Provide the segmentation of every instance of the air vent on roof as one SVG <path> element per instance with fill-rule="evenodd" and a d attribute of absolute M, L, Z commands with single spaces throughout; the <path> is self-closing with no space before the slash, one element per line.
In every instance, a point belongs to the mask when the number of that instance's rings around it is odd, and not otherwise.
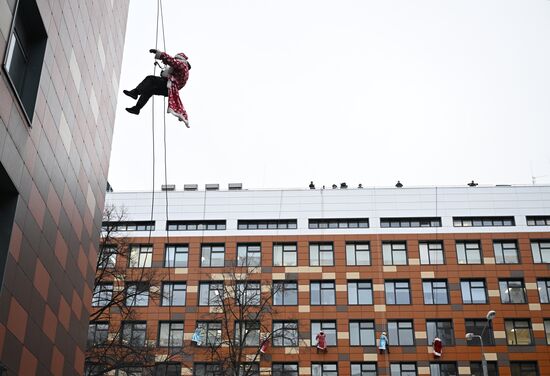
<path fill-rule="evenodd" d="M 228 185 L 228 189 L 231 190 L 241 190 L 242 188 L 242 183 L 229 183 Z"/>
<path fill-rule="evenodd" d="M 219 190 L 219 184 L 207 184 L 206 183 L 205 188 L 207 191 L 210 190 Z"/>
<path fill-rule="evenodd" d="M 161 190 L 164 191 L 174 191 L 176 187 L 174 184 L 170 184 L 166 185 L 163 184 L 161 187 Z"/>
<path fill-rule="evenodd" d="M 184 191 L 197 191 L 198 189 L 198 185 L 196 184 L 185 184 L 184 187 Z"/>

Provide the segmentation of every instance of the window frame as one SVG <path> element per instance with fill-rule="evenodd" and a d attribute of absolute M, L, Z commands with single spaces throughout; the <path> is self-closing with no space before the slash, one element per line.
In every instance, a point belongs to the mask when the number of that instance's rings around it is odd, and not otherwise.
<path fill-rule="evenodd" d="M 485 279 L 461 279 L 460 282 L 462 298 L 462 304 L 488 304 L 487 285 Z M 473 296 L 472 291 L 474 291 L 472 288 L 472 283 L 479 283 L 480 281 L 483 285 L 483 293 L 484 299 L 482 302 L 473 300 Z M 467 290 L 470 298 L 468 302 L 466 299 L 464 284 L 468 283 L 468 288 Z M 475 292 L 481 289 L 480 287 L 475 287 Z"/>
<path fill-rule="evenodd" d="M 226 251 L 225 244 L 221 243 L 205 243 L 201 245 L 201 251 L 200 268 L 221 268 L 225 267 L 225 255 Z M 218 255 L 219 256 L 213 258 L 214 255 Z M 214 259 L 217 262 L 212 263 Z M 222 257 L 219 257 L 220 253 Z"/>
<path fill-rule="evenodd" d="M 527 298 L 527 294 L 525 284 L 523 279 L 519 278 L 508 278 L 506 279 L 499 279 L 499 292 L 501 304 L 528 304 Z M 521 292 L 521 301 L 512 301 L 512 296 L 516 294 L 512 292 L 519 288 Z M 510 287 L 510 283 L 519 283 L 521 286 Z M 504 298 L 507 296 L 509 301 Z M 507 295 L 506 291 L 510 291 Z M 505 288 L 503 291 L 503 286 Z"/>
<path fill-rule="evenodd" d="M 285 362 L 272 362 L 271 373 L 272 371 L 272 376 L 299 376 L 299 364 L 297 363 Z M 295 367 L 295 369 L 290 370 L 284 369 L 287 367 L 285 366 Z M 280 370 L 275 370 L 276 366 L 281 368 Z"/>
<path fill-rule="evenodd" d="M 312 362 L 311 365 L 311 375 L 314 376 L 338 376 L 338 363 L 336 362 Z M 330 368 L 334 367 L 334 369 L 326 369 L 325 371 L 325 366 L 332 367 Z M 315 371 L 316 367 L 320 367 L 319 371 Z"/>
<path fill-rule="evenodd" d="M 385 301 L 386 305 L 412 305 L 411 293 L 411 289 L 410 280 L 384 280 L 384 289 Z M 405 295 L 398 295 L 399 293 L 403 294 L 405 292 L 401 290 L 406 290 L 407 294 L 407 302 L 398 301 L 400 300 L 397 298 Z M 402 287 L 398 288 L 398 284 L 406 284 L 406 288 Z M 387 287 L 392 286 L 393 294 Z M 393 301 L 389 298 L 393 295 Z"/>
<path fill-rule="evenodd" d="M 184 321 L 160 321 L 158 326 L 158 330 L 157 345 L 161 347 L 175 348 L 184 346 Z M 163 331 L 169 336 L 167 338 L 163 338 Z M 181 338 L 175 338 L 173 337 L 180 334 Z M 173 326 L 181 326 L 181 329 L 177 328 L 173 328 Z M 174 344 L 172 343 L 179 340 L 182 342 Z M 163 330 L 167 326 L 169 327 Z"/>
<path fill-rule="evenodd" d="M 261 301 L 261 281 L 247 281 L 236 281 L 235 287 L 235 291 L 236 295 L 235 297 L 237 302 L 242 306 L 256 306 L 260 305 Z"/>
<path fill-rule="evenodd" d="M 195 332 L 202 325 L 204 329 L 205 336 L 203 341 L 199 347 L 217 346 L 221 344 L 223 335 L 222 330 L 223 328 L 221 320 L 197 320 L 195 324 Z M 212 336 L 211 334 L 215 332 Z M 214 342 L 211 340 L 214 339 Z"/>
<path fill-rule="evenodd" d="M 414 320 L 388 320 L 387 324 L 388 330 L 388 338 L 390 346 L 401 346 L 410 347 L 415 346 L 416 341 L 415 339 L 414 324 Z M 408 342 L 401 338 L 402 337 L 401 332 L 411 332 L 407 333 L 407 337 L 410 334 L 411 344 L 408 344 Z M 411 327 L 400 327 L 405 324 Z M 405 338 L 409 340 L 409 337 Z M 405 344 L 402 342 L 406 342 L 407 344 Z M 393 327 L 395 324 L 395 328 Z"/>
<path fill-rule="evenodd" d="M 507 345 L 510 346 L 531 346 L 535 344 L 531 323 L 531 319 L 519 318 L 515 318 L 511 319 L 504 319 L 504 326 L 506 335 Z M 529 337 L 529 343 L 518 343 L 518 329 L 525 330 Z M 524 323 L 526 326 L 518 326 L 519 323 Z"/>
<path fill-rule="evenodd" d="M 539 302 L 542 304 L 549 304 L 550 302 L 550 278 L 538 278 L 537 281 L 537 287 L 539 298 Z M 544 290 L 544 296 L 542 293 Z"/>
<path fill-rule="evenodd" d="M 120 339 L 121 343 L 127 343 L 131 346 L 138 347 L 144 347 L 147 342 L 147 321 L 135 321 L 124 321 L 120 324 L 122 325 Z M 135 339 L 134 333 L 142 333 L 143 338 L 143 342 L 138 343 L 134 343 Z M 129 328 L 130 332 L 130 338 L 126 339 L 128 333 L 125 332 L 126 328 Z M 143 328 L 136 328 L 136 326 L 143 326 Z"/>
<path fill-rule="evenodd" d="M 538 376 L 540 375 L 537 361 L 510 361 L 510 368 L 511 376 L 534 376 L 532 375 Z M 527 373 L 525 369 L 524 370 L 524 366 L 528 366 L 533 368 L 529 370 L 526 370 L 530 373 Z M 514 373 L 514 371 L 519 367 L 518 371 Z"/>
<path fill-rule="evenodd" d="M 348 301 L 348 305 L 374 305 L 373 289 L 373 285 L 372 280 L 348 280 L 347 283 Z M 364 304 L 361 292 L 366 291 L 367 297 L 367 301 L 370 301 Z M 369 285 L 369 287 L 360 287 L 361 284 Z M 354 299 L 351 299 L 352 295 L 355 290 L 355 295 Z"/>
<path fill-rule="evenodd" d="M 237 243 L 237 266 L 250 267 L 261 267 L 261 243 Z M 241 256 L 241 250 L 244 249 L 244 257 Z M 250 254 L 257 254 L 257 257 L 252 257 L 252 259 Z M 249 262 L 252 260 L 256 260 L 257 258 L 257 262 Z M 258 250 L 250 250 L 256 248 Z M 244 259 L 244 263 L 242 262 Z"/>
<path fill-rule="evenodd" d="M 531 240 L 530 245 L 531 243 L 531 252 L 533 259 L 534 264 L 546 264 L 550 263 L 550 239 L 540 239 L 538 240 Z M 534 245 L 536 245 L 538 253 L 536 255 Z M 543 249 L 540 245 L 544 245 Z"/>
<path fill-rule="evenodd" d="M 201 281 L 199 283 L 198 306 L 220 306 L 220 300 L 223 296 L 224 292 L 224 286 L 223 281 Z M 207 295 L 206 303 L 203 303 L 203 293 Z M 207 291 L 203 292 L 203 286 L 208 286 Z M 214 293 L 218 290 L 218 294 Z"/>
<path fill-rule="evenodd" d="M 375 320 L 349 320 L 349 344 L 353 347 L 357 346 L 366 347 L 374 347 L 377 345 Z"/>
<path fill-rule="evenodd" d="M 378 370 L 377 363 L 375 362 L 351 362 L 350 365 L 350 375 L 353 376 L 377 376 L 378 374 Z M 374 367 L 374 370 L 370 369 L 363 369 L 364 366 L 370 367 Z M 357 367 L 359 367 L 360 368 L 355 370 L 353 369 Z"/>
<path fill-rule="evenodd" d="M 464 318 L 464 324 L 466 333 L 472 333 L 478 335 L 482 335 L 483 341 L 484 346 L 494 346 L 495 344 L 494 330 L 493 329 L 492 321 L 488 321 L 484 319 L 472 318 Z M 481 345 L 480 341 L 476 339 L 476 340 L 467 341 L 467 346 L 479 346 Z"/>
<path fill-rule="evenodd" d="M 130 281 L 125 283 L 125 305 L 128 307 L 145 307 L 149 306 L 149 301 L 150 285 L 145 282 L 138 282 Z"/>
<path fill-rule="evenodd" d="M 452 376 L 459 375 L 457 362 L 448 361 L 446 362 L 430 362 L 429 366 L 430 370 L 430 376 Z M 442 366 L 450 366 L 454 367 L 454 370 L 441 370 Z M 438 368 L 435 371 L 434 373 L 434 368 Z"/>
<path fill-rule="evenodd" d="M 372 265 L 372 262 L 370 246 L 370 241 L 364 242 L 346 242 L 345 246 L 346 248 L 346 266 L 368 266 Z M 366 262 L 358 262 L 358 254 L 361 255 L 365 253 L 367 253 Z"/>
<path fill-rule="evenodd" d="M 130 247 L 128 261 L 128 268 L 152 268 L 153 248 L 153 244 L 131 244 Z M 134 257 L 134 252 L 137 252 L 137 261 L 135 255 Z"/>
<path fill-rule="evenodd" d="M 189 259 L 188 261 L 189 254 L 189 244 L 165 244 L 164 263 L 164 268 L 187 268 L 189 265 Z M 169 254 L 171 249 L 173 249 L 173 255 L 171 259 Z M 183 255 L 184 260 L 177 260 L 179 259 L 178 255 Z"/>
<path fill-rule="evenodd" d="M 326 341 L 328 346 L 337 346 L 338 340 L 338 329 L 336 320 L 311 320 L 310 327 L 310 332 L 311 348 L 316 346 L 315 338 L 320 331 L 324 332 L 326 336 Z"/>
<path fill-rule="evenodd" d="M 241 346 L 241 342 L 243 347 L 254 347 L 258 348 L 260 345 L 260 336 L 261 326 L 260 321 L 248 320 L 239 321 L 237 320 L 234 324 L 234 338 L 236 346 Z M 244 327 L 240 328 L 243 323 Z"/>
<path fill-rule="evenodd" d="M 108 305 L 112 300 L 112 296 L 114 289 L 113 283 L 106 282 L 102 282 L 97 284 L 94 288 L 92 296 L 92 307 L 104 307 Z"/>
<path fill-rule="evenodd" d="M 477 240 L 460 240 L 455 242 L 456 255 L 457 259 L 457 263 L 460 265 L 476 265 L 483 264 L 483 253 L 482 249 L 481 242 Z M 476 251 L 477 255 L 470 255 Z M 476 246 L 476 248 L 468 248 L 472 246 Z M 477 262 L 476 256 L 478 257 L 479 262 Z M 462 251 L 459 247 L 463 247 Z"/>
<path fill-rule="evenodd" d="M 88 325 L 87 348 L 87 350 L 95 346 L 100 345 L 108 340 L 109 328 L 109 321 L 91 321 Z M 90 334 L 94 334 L 91 337 Z"/>
<path fill-rule="evenodd" d="M 162 282 L 161 297 L 161 306 L 167 307 L 178 306 L 186 306 L 187 290 L 187 282 Z M 174 293 L 179 291 L 183 291 L 183 301 L 179 304 L 175 304 L 174 300 L 175 302 L 177 295 Z M 167 287 L 169 287 L 169 292 L 165 292 Z M 180 288 L 175 290 L 175 287 L 179 286 Z"/>
<path fill-rule="evenodd" d="M 382 242 L 382 246 L 383 266 L 393 266 L 408 265 L 408 249 L 406 241 L 387 241 Z M 395 261 L 396 257 L 395 254 L 399 254 L 404 253 L 404 262 L 400 261 L 396 263 Z M 398 246 L 403 246 L 404 249 L 394 248 Z"/>
<path fill-rule="evenodd" d="M 521 262 L 520 254 L 518 244 L 516 240 L 493 240 L 493 250 L 496 264 L 520 264 Z M 508 254 L 512 249 L 515 254 L 515 261 L 510 261 L 510 255 Z M 513 244 L 513 248 L 509 246 Z"/>
<path fill-rule="evenodd" d="M 422 279 L 423 294 L 424 304 L 427 305 L 446 305 L 450 304 L 449 295 L 449 290 L 447 280 L 443 279 Z M 443 302 L 436 301 L 436 296 L 440 296 L 441 291 L 439 291 L 444 289 L 445 293 L 445 301 Z M 434 289 L 434 284 L 440 284 L 444 284 L 444 288 L 438 287 Z M 430 291 L 426 292 L 426 286 L 429 285 Z M 431 293 L 431 303 L 429 298 L 430 296 Z M 438 291 L 437 295 L 434 291 Z"/>
<path fill-rule="evenodd" d="M 298 320 L 274 320 L 272 323 L 272 341 L 273 347 L 299 347 L 299 333 Z"/>
<path fill-rule="evenodd" d="M 428 344 L 431 344 L 436 335 L 438 337 L 441 339 L 444 346 L 456 346 L 453 319 L 426 319 L 426 332 L 427 340 Z M 433 324 L 433 328 L 434 329 L 430 328 L 430 324 Z M 433 331 L 433 336 L 431 335 Z"/>
<path fill-rule="evenodd" d="M 310 305 L 315 306 L 336 305 L 336 285 L 335 281 L 329 280 L 323 280 L 319 281 L 310 281 Z M 317 290 L 313 287 L 318 285 Z M 313 296 L 316 292 L 318 296 Z M 325 294 L 330 294 L 329 297 Z M 328 302 L 326 299 L 328 297 Z"/>
<path fill-rule="evenodd" d="M 334 244 L 331 242 L 309 242 L 309 258 L 310 266 L 334 266 L 334 260 L 335 262 L 334 253 Z M 326 256 L 331 255 L 328 259 L 320 256 Z M 329 249 L 325 247 L 330 247 Z M 325 248 L 327 249 L 321 249 Z"/>
<path fill-rule="evenodd" d="M 390 375 L 394 376 L 394 369 L 393 371 L 394 366 L 399 368 L 397 371 L 396 376 L 411 376 L 411 372 L 414 372 L 414 376 L 418 375 L 418 368 L 416 362 L 393 362 L 395 363 L 390 363 Z M 411 366 L 415 369 L 413 370 L 403 370 L 403 366 Z"/>
<path fill-rule="evenodd" d="M 283 306 L 287 305 L 290 306 L 294 306 L 298 305 L 299 300 L 298 287 L 298 282 L 294 280 L 272 280 L 273 286 L 273 291 L 272 304 L 275 306 Z M 280 295 L 282 303 L 280 305 L 277 301 L 277 296 Z M 287 302 L 287 300 L 291 300 L 294 295 L 295 303 Z M 294 285 L 294 288 L 288 288 L 287 285 Z M 276 287 L 276 285 L 281 285 L 281 287 Z"/>
<path fill-rule="evenodd" d="M 444 246 L 443 242 L 439 241 L 419 241 L 419 245 L 420 265 L 443 265 L 446 263 L 444 251 Z M 434 255 L 432 255 L 435 253 L 441 253 L 441 262 L 436 262 L 440 260 Z M 439 247 L 433 249 L 431 247 Z"/>
<path fill-rule="evenodd" d="M 118 253 L 118 248 L 116 245 L 109 244 L 100 246 L 100 251 L 98 263 L 98 269 L 114 269 L 116 266 L 117 257 Z"/>
<path fill-rule="evenodd" d="M 277 267 L 296 266 L 298 265 L 297 244 L 295 243 L 274 243 L 272 248 L 273 252 L 273 266 Z M 287 264 L 287 258 L 291 257 L 290 261 L 294 261 Z M 280 258 L 277 254 L 277 251 L 281 253 Z M 279 264 L 276 262 L 280 259 L 281 263 Z M 280 246 L 280 251 L 278 250 Z"/>

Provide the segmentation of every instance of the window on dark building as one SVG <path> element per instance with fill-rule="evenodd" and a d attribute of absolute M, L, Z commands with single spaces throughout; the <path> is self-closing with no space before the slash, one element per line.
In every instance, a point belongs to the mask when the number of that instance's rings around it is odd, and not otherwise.
<path fill-rule="evenodd" d="M 283 346 L 288 347 L 294 347 L 299 345 L 298 340 L 298 321 L 273 321 L 273 346 L 279 347 Z"/>
<path fill-rule="evenodd" d="M 460 264 L 482 264 L 481 246 L 478 241 L 456 241 L 457 262 Z"/>
<path fill-rule="evenodd" d="M 538 279 L 537 282 L 537 286 L 539 294 L 540 303 L 550 303 L 550 279 Z"/>
<path fill-rule="evenodd" d="M 100 247 L 100 251 L 98 263 L 98 268 L 103 269 L 111 269 L 116 266 L 117 252 L 117 247 L 114 245 L 105 245 Z"/>
<path fill-rule="evenodd" d="M 484 280 L 461 280 L 461 288 L 462 294 L 463 304 L 487 304 L 487 296 L 485 282 Z"/>
<path fill-rule="evenodd" d="M 443 247 L 443 244 L 440 242 L 435 242 L 419 242 L 420 260 L 421 264 L 444 264 L 445 262 Z"/>
<path fill-rule="evenodd" d="M 130 247 L 129 268 L 148 268 L 152 266 L 152 261 L 153 249 L 151 245 L 131 245 Z"/>
<path fill-rule="evenodd" d="M 536 362 L 528 361 L 524 362 L 512 361 L 510 363 L 511 376 L 539 376 L 538 368 Z"/>
<path fill-rule="evenodd" d="M 311 321 L 311 345 L 315 346 L 317 342 L 316 339 L 317 334 L 322 330 L 326 336 L 326 341 L 328 346 L 337 346 L 337 338 L 336 321 Z"/>
<path fill-rule="evenodd" d="M 165 249 L 164 267 L 173 267 L 184 268 L 188 267 L 188 244 L 182 244 L 180 245 L 167 245 Z"/>
<path fill-rule="evenodd" d="M 29 121 L 32 122 L 33 116 L 43 63 L 47 40 L 47 34 L 38 8 L 35 0 L 29 0 L 25 1 L 18 1 L 16 6 L 15 19 L 14 25 L 8 38 L 7 47 L 3 66 L 7 77 L 18 98 Z"/>
<path fill-rule="evenodd" d="M 184 306 L 186 302 L 186 298 L 187 284 L 184 282 L 166 282 L 162 284 L 162 297 L 161 306 Z"/>
<path fill-rule="evenodd" d="M 193 376 L 224 376 L 224 374 L 219 364 L 215 363 L 194 363 L 193 370 Z"/>
<path fill-rule="evenodd" d="M 352 266 L 371 265 L 370 247 L 370 243 L 366 242 L 361 243 L 346 243 L 346 262 L 348 266 Z"/>
<path fill-rule="evenodd" d="M 1 289 L 7 256 L 8 256 L 10 240 L 13 227 L 15 213 L 18 197 L 18 193 L 14 185 L 4 167 L 0 163 L 0 292 Z"/>
<path fill-rule="evenodd" d="M 348 305 L 369 305 L 373 304 L 373 289 L 371 281 L 348 281 Z"/>
<path fill-rule="evenodd" d="M 380 224 L 382 228 L 408 228 L 431 227 L 441 227 L 441 218 L 437 217 L 412 217 L 408 218 L 380 218 Z"/>
<path fill-rule="evenodd" d="M 453 223 L 454 227 L 478 227 L 511 226 L 515 226 L 515 220 L 513 216 L 495 216 L 491 217 L 487 216 L 485 217 L 453 217 Z"/>
<path fill-rule="evenodd" d="M 534 263 L 550 263 L 550 240 L 542 240 L 538 241 L 531 241 L 531 247 Z"/>
<path fill-rule="evenodd" d="M 322 219 L 308 219 L 308 227 L 311 229 L 324 229 L 359 228 L 369 228 L 369 218 L 338 218 L 328 219 L 324 218 Z"/>
<path fill-rule="evenodd" d="M 550 216 L 528 216 L 526 217 L 527 225 L 530 226 L 550 226 Z"/>
<path fill-rule="evenodd" d="M 245 281 L 241 282 L 236 282 L 236 298 L 240 305 L 245 306 L 255 306 L 260 304 L 261 298 L 261 283 L 254 281 Z"/>
<path fill-rule="evenodd" d="M 260 343 L 260 321 L 235 321 L 235 335 L 234 337 L 237 342 L 237 346 L 241 346 L 239 345 L 250 347 L 258 347 Z"/>
<path fill-rule="evenodd" d="M 470 370 L 471 376 L 484 376 L 483 374 L 482 363 L 480 362 L 470 362 Z M 497 362 L 487 362 L 487 366 L 488 376 L 498 376 L 498 369 Z"/>
<path fill-rule="evenodd" d="M 332 243 L 312 243 L 309 245 L 310 251 L 310 266 L 334 266 L 334 252 Z"/>
<path fill-rule="evenodd" d="M 338 376 L 338 368 L 337 363 L 312 363 L 311 368 L 311 375 L 314 376 Z"/>
<path fill-rule="evenodd" d="M 412 320 L 399 320 L 397 321 L 388 321 L 388 336 L 390 346 L 414 346 L 414 329 Z"/>
<path fill-rule="evenodd" d="M 298 368 L 298 363 L 272 363 L 272 376 L 297 376 L 299 375 L 298 371 L 299 367 Z"/>
<path fill-rule="evenodd" d="M 447 281 L 445 280 L 423 280 L 423 284 L 424 304 L 449 304 L 448 296 Z"/>
<path fill-rule="evenodd" d="M 310 282 L 310 305 L 335 305 L 335 285 L 334 281 L 321 281 L 319 282 Z"/>
<path fill-rule="evenodd" d="M 252 267 L 261 265 L 261 244 L 237 244 L 237 266 L 248 266 Z"/>
<path fill-rule="evenodd" d="M 531 324 L 529 319 L 506 319 L 505 322 L 505 327 L 507 342 L 508 345 L 532 345 L 534 341 L 531 330 Z"/>
<path fill-rule="evenodd" d="M 220 300 L 223 295 L 224 288 L 223 286 L 223 282 L 211 281 L 207 282 L 199 282 L 199 306 L 218 306 L 221 302 Z"/>
<path fill-rule="evenodd" d="M 350 321 L 349 328 L 350 346 L 376 346 L 375 332 L 375 328 L 374 321 Z"/>
<path fill-rule="evenodd" d="M 525 288 L 523 280 L 519 279 L 508 279 L 499 281 L 500 296 L 502 304 L 520 304 L 527 303 L 527 300 Z"/>
<path fill-rule="evenodd" d="M 219 345 L 221 341 L 222 337 L 222 325 L 220 321 L 197 321 L 197 329 L 200 329 L 201 332 L 204 333 L 204 337 L 202 339 L 201 346 L 206 346 Z"/>
<path fill-rule="evenodd" d="M 123 344 L 132 346 L 139 347 L 145 346 L 146 342 L 146 322 L 138 322 L 126 321 L 122 323 L 122 333 L 121 340 Z"/>
<path fill-rule="evenodd" d="M 298 285 L 296 281 L 273 281 L 273 305 L 298 305 Z"/>
<path fill-rule="evenodd" d="M 364 363 L 351 363 L 351 376 L 377 376 L 377 368 L 376 363 L 370 363 L 366 362 Z"/>
<path fill-rule="evenodd" d="M 101 283 L 96 285 L 93 292 L 92 305 L 94 307 L 102 307 L 107 305 L 111 302 L 113 289 L 113 283 Z"/>
<path fill-rule="evenodd" d="M 273 244 L 273 266 L 297 266 L 297 245 L 292 243 L 287 243 L 283 244 Z"/>
<path fill-rule="evenodd" d="M 409 281 L 385 281 L 385 290 L 386 304 L 411 304 L 410 291 L 410 286 Z"/>
<path fill-rule="evenodd" d="M 519 263 L 519 258 L 517 242 L 515 241 L 494 241 L 493 246 L 495 258 L 495 262 L 498 264 L 515 264 Z"/>
<path fill-rule="evenodd" d="M 137 283 L 130 282 L 126 284 L 126 299 L 125 304 L 128 306 L 138 306 L 136 307 L 148 306 L 149 296 L 149 284 L 141 282 Z"/>
<path fill-rule="evenodd" d="M 109 322 L 101 322 L 91 322 L 89 323 L 87 343 L 87 349 L 92 347 L 103 343 L 108 339 Z"/>
<path fill-rule="evenodd" d="M 416 363 L 391 363 L 390 366 L 390 372 L 391 376 L 417 376 L 417 370 Z"/>
<path fill-rule="evenodd" d="M 177 363 L 166 362 L 164 363 L 158 363 L 155 365 L 154 372 L 154 376 L 180 376 L 181 374 L 181 364 Z"/>
<path fill-rule="evenodd" d="M 453 362 L 442 362 L 440 363 L 430 363 L 430 376 L 458 376 L 458 371 L 457 364 Z"/>
<path fill-rule="evenodd" d="M 384 265 L 407 265 L 408 261 L 407 260 L 407 248 L 405 242 L 385 242 L 382 244 L 383 252 L 383 261 Z"/>
<path fill-rule="evenodd" d="M 431 344 L 434 338 L 437 337 L 441 339 L 444 346 L 451 346 L 455 345 L 455 339 L 453 325 L 452 320 L 439 319 L 437 320 L 426 320 L 427 336 L 428 343 Z"/>
<path fill-rule="evenodd" d="M 484 319 L 465 319 L 465 333 L 471 333 L 482 336 L 484 346 L 490 345 L 494 345 L 494 337 L 493 330 L 491 322 Z M 467 340 L 467 345 L 472 346 L 480 346 L 480 342 L 478 338 L 474 338 L 468 342 Z"/>
<path fill-rule="evenodd" d="M 223 267 L 225 264 L 225 246 L 222 244 L 203 244 L 201 248 L 201 267 Z"/>
<path fill-rule="evenodd" d="M 163 347 L 183 347 L 184 327 L 184 322 L 173 322 L 159 322 L 159 329 L 158 346 Z"/>

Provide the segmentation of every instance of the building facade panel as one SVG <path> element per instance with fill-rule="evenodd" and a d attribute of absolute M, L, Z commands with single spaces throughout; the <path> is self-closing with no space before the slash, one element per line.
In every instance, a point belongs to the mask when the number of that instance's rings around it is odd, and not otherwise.
<path fill-rule="evenodd" d="M 86 335 L 91 293 L 98 250 L 98 233 L 101 223 L 116 104 L 119 70 L 122 54 L 129 1 L 46 1 L 0 0 L 0 42 L 2 61 L 0 77 L 0 187 L 1 204 L 0 223 L 0 364 L 13 374 L 70 375 L 83 373 Z"/>
<path fill-rule="evenodd" d="M 195 364 L 210 361 L 190 343 L 198 321 L 203 321 L 213 314 L 212 307 L 199 305 L 200 283 L 212 280 L 223 281 L 224 275 L 238 259 L 238 246 L 245 243 L 260 245 L 260 266 L 252 278 L 266 286 L 281 280 L 297 282 L 297 304 L 274 306 L 273 321 L 297 320 L 299 346 L 273 346 L 259 358 L 260 369 L 270 370 L 272 365 L 284 362 L 297 363 L 301 375 L 310 375 L 321 364 L 335 364 L 339 375 L 350 375 L 352 364 L 375 362 L 379 375 L 388 375 L 395 367 L 413 367 L 418 374 L 427 374 L 436 369 L 460 370 L 460 374 L 468 374 L 482 357 L 478 340 L 466 341 L 465 334 L 488 325 L 484 346 L 487 360 L 494 361 L 500 375 L 512 375 L 511 364 L 518 361 L 534 361 L 540 375 L 550 374 L 550 350 L 544 324 L 548 318 L 545 300 L 541 300 L 538 282 L 550 278 L 549 260 L 544 247 L 550 240 L 550 227 L 527 226 L 526 216 L 548 215 L 549 187 L 531 187 L 433 188 L 414 189 L 301 191 L 158 192 L 156 202 L 163 202 L 168 196 L 168 220 L 227 220 L 225 230 L 166 231 L 165 207 L 161 204 L 154 209 L 155 230 L 150 231 L 129 231 L 121 234 L 131 244 L 152 244 L 152 269 L 164 275 L 164 280 L 186 282 L 186 306 L 164 307 L 152 299 L 146 307 L 137 308 L 138 316 L 147 321 L 148 334 L 156 339 L 159 322 L 177 319 L 184 322 L 184 348 L 189 357 L 180 360 L 185 372 L 192 372 Z M 125 207 L 129 221 L 150 220 L 151 193 L 112 193 L 107 196 L 108 205 Z M 372 322 L 377 342 L 382 331 L 389 332 L 391 353 L 379 353 L 376 345 L 356 346 L 351 343 L 358 338 L 349 329 L 352 322 Z M 369 228 L 341 228 L 311 229 L 308 225 L 309 218 L 369 218 Z M 188 262 L 184 269 L 163 267 L 166 244 L 187 244 Z M 413 223 L 415 218 L 441 218 L 441 227 L 413 228 L 381 228 L 380 218 L 410 218 L 400 223 Z M 297 229 L 238 229 L 238 220 L 272 220 L 297 219 Z M 204 244 L 224 245 L 224 267 L 201 267 Z M 348 244 L 369 244 L 369 262 L 362 265 L 348 265 L 350 258 L 346 253 Z M 369 283 L 372 300 L 362 304 L 350 304 L 350 284 L 358 281 Z M 280 244 L 296 244 L 296 258 L 288 265 L 278 265 L 274 257 L 274 247 Z M 453 343 L 445 343 L 441 359 L 434 357 L 431 340 L 434 322 L 442 322 L 439 336 Z M 326 328 L 331 337 L 327 352 L 316 351 L 314 328 Z M 478 227 L 455 227 L 454 217 L 476 217 L 493 217 Z M 426 281 L 433 287 L 446 288 L 447 298 L 437 305 L 427 296 Z M 465 259 L 457 245 L 476 242 L 479 258 Z M 524 300 L 512 303 L 506 294 L 518 295 L 517 286 L 523 286 Z M 531 341 L 527 341 L 510 330 L 510 323 L 523 334 L 528 324 Z M 331 262 L 317 266 L 322 251 L 331 252 Z M 401 244 L 395 248 L 389 248 L 395 257 L 388 259 L 384 253 L 384 244 Z M 433 248 L 431 258 L 424 255 L 426 243 L 441 245 Z M 497 217 L 512 217 L 514 221 L 501 226 Z M 485 317 L 491 309 L 498 313 L 489 324 Z M 509 284 L 503 290 L 503 281 L 520 281 L 521 285 Z M 499 245 L 507 241 L 506 258 Z M 407 204 L 403 210 L 396 210 L 396 203 Z M 116 261 L 124 268 L 128 260 L 121 259 Z M 455 206 L 439 206 L 454 201 Z M 538 200 L 539 205 L 530 205 L 532 200 Z M 370 335 L 365 325 L 365 339 Z M 331 247 L 319 248 L 320 243 Z M 247 350 L 254 354 L 257 348 Z"/>

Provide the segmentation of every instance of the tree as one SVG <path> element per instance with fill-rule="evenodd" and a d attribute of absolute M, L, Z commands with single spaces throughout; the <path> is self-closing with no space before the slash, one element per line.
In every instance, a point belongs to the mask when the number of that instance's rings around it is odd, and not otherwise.
<path fill-rule="evenodd" d="M 193 338 L 198 345 L 196 354 L 207 360 L 211 368 L 208 372 L 231 376 L 256 376 L 260 374 L 259 362 L 268 344 L 272 342 L 282 345 L 295 347 L 299 345 L 297 325 L 290 322 L 275 322 L 276 307 L 273 303 L 274 297 L 285 292 L 283 285 L 259 281 L 260 268 L 238 260 L 237 265 L 225 267 L 222 273 L 212 273 L 207 286 L 200 286 L 200 305 L 210 305 L 210 313 L 204 315 L 205 321 L 198 321 Z"/>
<path fill-rule="evenodd" d="M 149 249 L 135 248 L 121 232 L 121 225 L 125 223 L 126 214 L 124 209 L 112 206 L 104 209 L 104 217 L 92 297 L 92 310 L 90 317 L 86 357 L 86 376 L 102 375 L 113 370 L 123 369 L 131 376 L 133 365 L 144 369 L 156 367 L 156 356 L 163 351 L 156 346 L 156 341 L 148 339 L 146 325 L 134 320 L 139 320 L 135 307 L 142 305 L 150 300 L 157 300 L 161 298 L 160 283 L 164 276 L 155 269 L 146 267 L 151 261 L 152 253 Z M 181 344 L 176 351 L 172 348 L 163 355 L 166 361 L 177 360 L 182 354 Z M 133 267 L 127 268 L 128 263 Z"/>

